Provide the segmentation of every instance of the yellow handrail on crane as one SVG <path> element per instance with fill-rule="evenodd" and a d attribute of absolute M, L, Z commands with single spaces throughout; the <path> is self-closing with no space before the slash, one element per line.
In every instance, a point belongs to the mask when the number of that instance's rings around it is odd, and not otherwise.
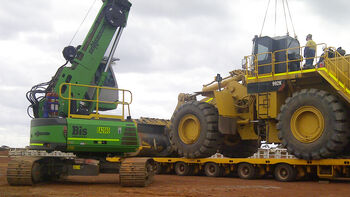
<path fill-rule="evenodd" d="M 104 118 L 125 120 L 125 106 L 127 106 L 128 112 L 128 116 L 130 116 L 130 105 L 132 102 L 132 95 L 131 91 L 123 89 L 108 87 L 104 87 L 92 85 L 77 84 L 67 83 L 61 83 L 59 91 L 59 95 L 62 99 L 70 101 L 68 103 L 68 117 L 72 118 L 93 119 L 97 119 Z M 87 102 L 96 103 L 95 112 L 88 115 L 77 114 L 71 113 L 71 101 L 76 101 Z M 72 97 L 71 92 L 72 86 L 80 87 L 95 88 L 96 90 L 96 99 L 86 99 L 76 98 Z M 99 111 L 99 107 L 100 103 L 113 104 L 117 106 L 122 104 L 122 111 L 120 115 L 114 115 L 100 114 Z M 103 101 L 99 99 L 99 95 L 101 90 L 111 90 L 118 91 L 122 92 L 122 101 Z M 63 96 L 61 91 L 63 86 L 68 86 L 68 97 Z M 129 93 L 130 97 L 130 100 L 126 102 L 125 99 L 125 93 Z"/>

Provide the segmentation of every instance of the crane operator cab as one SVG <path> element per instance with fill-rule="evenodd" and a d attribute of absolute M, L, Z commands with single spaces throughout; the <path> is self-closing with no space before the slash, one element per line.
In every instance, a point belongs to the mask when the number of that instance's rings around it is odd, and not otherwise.
<path fill-rule="evenodd" d="M 109 67 L 107 70 L 107 76 L 105 80 L 104 81 L 103 86 L 105 87 L 116 88 L 114 89 L 101 89 L 100 92 L 99 99 L 100 101 L 104 101 L 115 102 L 119 100 L 119 96 L 118 85 L 113 68 L 114 67 Z M 97 70 L 93 79 L 92 84 L 93 85 L 98 85 L 98 83 L 106 66 L 107 61 L 107 57 L 104 57 Z M 112 105 L 105 103 L 101 103 L 100 110 L 104 111 L 105 110 L 110 110 L 116 108 Z M 87 98 L 93 98 L 94 92 L 96 91 L 95 88 L 89 88 L 87 94 Z M 118 60 L 120 59 L 113 59 L 113 62 Z"/>
<path fill-rule="evenodd" d="M 260 37 L 256 36 L 253 40 L 253 51 L 254 65 L 255 63 L 254 69 L 258 69 L 258 74 L 269 74 L 273 72 L 276 73 L 281 73 L 286 72 L 288 67 L 288 72 L 300 70 L 301 57 L 300 44 L 298 40 L 287 35 L 283 36 L 272 37 L 266 36 Z"/>
<path fill-rule="evenodd" d="M 99 96 L 98 100 L 102 101 L 99 105 L 99 111 L 105 111 L 112 110 L 117 108 L 117 105 L 113 103 L 119 101 L 119 95 L 118 84 L 112 66 L 111 66 L 106 69 L 108 58 L 107 56 L 104 56 L 97 69 L 89 85 L 93 86 L 97 86 L 101 85 L 102 87 L 98 92 Z M 71 104 L 72 110 L 71 108 L 71 113 L 76 114 L 82 114 L 87 115 L 92 112 L 88 109 L 95 103 L 93 102 L 97 89 L 94 87 L 88 87 L 84 97 L 85 101 L 83 102 L 72 102 Z M 65 59 L 70 62 L 73 63 L 74 58 L 77 56 L 77 52 L 81 47 L 80 45 L 76 47 L 70 46 L 65 47 L 62 53 Z M 104 73 L 105 69 L 107 74 L 102 84 L 99 84 L 103 73 Z M 112 58 L 111 64 L 113 64 L 120 59 Z M 85 86 L 75 87 L 76 88 L 85 88 Z M 97 113 L 94 110 L 93 113 Z"/>

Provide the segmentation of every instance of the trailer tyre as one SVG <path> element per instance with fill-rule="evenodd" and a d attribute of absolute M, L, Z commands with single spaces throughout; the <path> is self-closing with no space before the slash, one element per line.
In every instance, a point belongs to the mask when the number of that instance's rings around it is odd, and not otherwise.
<path fill-rule="evenodd" d="M 171 120 L 171 129 L 169 134 L 170 140 L 172 146 L 177 152 L 181 156 L 188 158 L 199 158 L 208 157 L 216 153 L 218 148 L 221 144 L 223 140 L 223 136 L 219 133 L 218 128 L 218 114 L 217 110 L 214 106 L 207 103 L 195 101 L 191 101 L 184 104 L 177 109 L 174 113 Z"/>
<path fill-rule="evenodd" d="M 294 93 L 292 97 L 286 99 L 286 103 L 281 107 L 281 111 L 277 118 L 278 120 L 277 128 L 279 131 L 279 138 L 284 146 L 287 148 L 288 152 L 296 156 L 296 157 L 308 160 L 334 157 L 340 154 L 348 143 L 349 132 L 347 132 L 348 126 L 346 113 L 343 106 L 336 97 L 322 90 L 312 89 L 304 89 L 295 93 Z"/>
<path fill-rule="evenodd" d="M 182 176 L 187 176 L 191 175 L 192 169 L 192 168 L 189 164 L 182 162 L 177 162 L 175 165 L 175 171 L 177 175 Z"/>
<path fill-rule="evenodd" d="M 258 175 L 258 168 L 254 167 L 252 164 L 246 163 L 240 163 L 238 166 L 237 172 L 239 177 L 243 179 L 255 179 Z"/>
<path fill-rule="evenodd" d="M 180 176 L 188 176 L 192 174 L 192 166 L 191 166 L 184 162 L 180 161 L 181 162 L 177 162 L 175 165 L 175 173 Z"/>
<path fill-rule="evenodd" d="M 204 171 L 206 176 L 211 177 L 217 177 L 221 175 L 222 171 L 221 167 L 217 164 L 212 162 L 209 162 L 205 164 Z"/>
<path fill-rule="evenodd" d="M 158 162 L 156 162 L 154 171 L 156 175 L 157 174 L 173 174 L 174 172 L 170 165 L 165 165 Z"/>
<path fill-rule="evenodd" d="M 42 167 L 39 162 L 35 162 L 32 167 L 32 172 L 31 170 L 32 175 L 32 179 L 33 183 L 38 183 L 42 181 L 43 181 Z"/>
<path fill-rule="evenodd" d="M 154 167 L 156 168 L 154 170 L 155 174 L 162 174 L 162 165 L 160 163 L 156 162 Z"/>
<path fill-rule="evenodd" d="M 295 181 L 296 179 L 297 174 L 297 170 L 295 168 L 288 164 L 278 164 L 275 169 L 274 172 L 275 179 L 278 181 L 284 182 Z"/>

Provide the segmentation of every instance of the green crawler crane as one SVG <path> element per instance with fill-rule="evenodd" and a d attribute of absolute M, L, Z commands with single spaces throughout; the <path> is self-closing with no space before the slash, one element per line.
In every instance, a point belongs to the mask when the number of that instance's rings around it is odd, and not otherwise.
<path fill-rule="evenodd" d="M 8 165 L 7 180 L 10 185 L 32 185 L 36 183 L 60 178 L 72 175 L 97 175 L 101 173 L 120 173 L 120 183 L 124 186 L 145 186 L 151 183 L 153 178 L 154 163 L 152 159 L 139 157 L 127 158 L 127 154 L 139 151 L 141 145 L 137 130 L 137 122 L 131 119 L 129 106 L 132 101 L 132 95 L 130 91 L 118 88 L 112 67 L 113 57 L 123 30 L 126 26 L 129 11 L 132 4 L 127 0 L 104 0 L 99 12 L 93 24 L 82 45 L 77 47 L 69 46 L 63 50 L 63 55 L 67 61 L 65 65 L 61 66 L 49 82 L 36 85 L 27 93 L 27 98 L 31 104 L 28 111 L 32 110 L 33 117 L 31 121 L 30 138 L 30 145 L 29 149 L 49 152 L 58 151 L 74 153 L 77 157 L 73 158 L 58 156 L 45 156 L 39 155 L 27 157 L 19 157 L 11 160 Z M 112 156 L 120 157 L 118 162 L 108 162 L 105 158 Z M 111 115 L 105 112 L 120 110 L 119 115 Z"/>

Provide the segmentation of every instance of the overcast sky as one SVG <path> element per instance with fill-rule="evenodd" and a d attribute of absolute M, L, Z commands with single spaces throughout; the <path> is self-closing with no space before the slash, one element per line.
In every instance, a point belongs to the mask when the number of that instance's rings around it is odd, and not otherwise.
<path fill-rule="evenodd" d="M 200 90 L 203 84 L 210 83 L 218 72 L 225 77 L 229 71 L 240 68 L 242 58 L 251 53 L 252 38 L 260 32 L 268 0 L 132 0 L 133 5 L 129 17 L 128 25 L 123 34 L 115 56 L 122 60 L 114 67 L 120 88 L 129 89 L 133 92 L 134 101 L 131 107 L 132 117 L 137 118 L 141 116 L 170 119 L 172 113 L 176 105 L 178 93 L 185 92 L 189 93 Z M 58 67 L 64 63 L 64 59 L 61 54 L 62 49 L 68 44 L 91 4 L 95 0 L 2 0 L 0 8 L 0 110 L 0 145 L 8 145 L 14 147 L 23 147 L 29 144 L 30 119 L 25 112 L 29 103 L 25 98 L 25 94 L 33 85 L 43 82 L 49 81 L 56 71 Z M 348 23 L 350 2 L 345 0 L 320 0 L 316 1 L 306 0 L 290 0 L 289 5 L 295 28 L 301 44 L 305 44 L 305 37 L 308 33 L 312 33 L 315 41 L 337 47 L 341 46 L 346 50 L 350 51 L 349 27 Z M 274 25 L 274 1 L 271 2 L 263 35 L 286 35 L 286 30 L 281 1 L 279 0 L 276 29 Z M 101 5 L 101 1 L 97 0 L 90 14 L 72 44 L 80 45 Z M 289 21 L 289 34 L 294 35 Z"/>

